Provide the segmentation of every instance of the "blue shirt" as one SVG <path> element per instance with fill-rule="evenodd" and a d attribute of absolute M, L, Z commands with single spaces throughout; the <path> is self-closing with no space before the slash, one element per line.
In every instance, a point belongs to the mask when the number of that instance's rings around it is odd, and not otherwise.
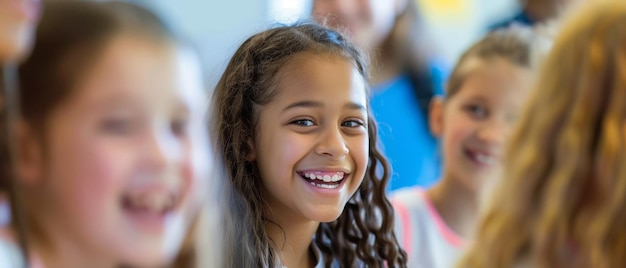
<path fill-rule="evenodd" d="M 381 148 L 391 163 L 392 174 L 388 191 L 404 187 L 417 185 L 424 187 L 430 186 L 440 177 L 441 163 L 436 139 L 431 135 L 428 124 L 427 116 L 419 105 L 416 95 L 409 77 L 405 75 L 374 87 L 370 101 L 371 107 L 378 125 L 378 134 Z M 441 77 L 441 72 L 433 75 Z M 441 87 L 436 90 L 441 93 Z"/>

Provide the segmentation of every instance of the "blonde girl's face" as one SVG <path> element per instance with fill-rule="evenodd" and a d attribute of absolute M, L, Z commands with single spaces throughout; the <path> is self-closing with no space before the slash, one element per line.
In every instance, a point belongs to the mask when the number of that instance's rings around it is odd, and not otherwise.
<path fill-rule="evenodd" d="M 13 60 L 22 57 L 30 49 L 35 29 L 35 25 L 39 18 L 40 8 L 41 4 L 39 0 L 0 0 L 0 62 L 8 60 Z"/>
<path fill-rule="evenodd" d="M 153 266 L 172 258 L 176 253 L 195 215 L 205 181 L 206 165 L 208 158 L 202 122 L 205 100 L 199 64 L 193 54 L 161 40 L 157 40 L 121 35 L 110 41 L 97 61 L 71 95 L 59 105 L 49 117 L 45 142 L 40 163 L 36 161 L 26 162 L 25 173 L 34 175 L 25 179 L 38 195 L 41 204 L 34 217 L 46 235 L 78 248 L 86 258 L 95 257 L 134 266 Z"/>
<path fill-rule="evenodd" d="M 458 91 L 446 100 L 434 100 L 431 111 L 431 126 L 433 133 L 441 137 L 445 170 L 445 176 L 451 176 L 460 180 L 461 184 L 472 190 L 478 190 L 484 179 L 494 174 L 500 166 L 504 147 L 511 131 L 518 117 L 532 81 L 531 70 L 515 65 L 503 58 L 497 57 L 488 60 L 470 59 L 464 63 L 467 71 L 464 82 Z"/>
<path fill-rule="evenodd" d="M 268 202 L 271 219 L 279 223 L 287 221 L 302 221 L 331 222 L 340 216 L 347 202 L 359 187 L 364 177 L 368 161 L 368 140 L 366 84 L 362 76 L 350 62 L 339 57 L 313 55 L 306 52 L 296 56 L 284 67 L 277 86 L 277 93 L 270 103 L 260 107 L 253 153 L 250 157 L 258 166 Z"/>

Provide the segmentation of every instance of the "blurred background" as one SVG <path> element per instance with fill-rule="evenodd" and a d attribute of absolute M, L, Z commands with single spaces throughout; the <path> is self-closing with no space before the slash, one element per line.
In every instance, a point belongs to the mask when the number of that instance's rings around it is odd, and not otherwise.
<path fill-rule="evenodd" d="M 266 29 L 275 23 L 290 23 L 309 16 L 311 5 L 311 0 L 231 0 L 227 1 L 207 0 L 145 0 L 137 1 L 153 6 L 165 16 L 197 46 L 204 61 L 210 89 L 214 86 L 236 48 L 251 34 Z M 485 32 L 489 25 L 510 17 L 519 9 L 518 0 L 411 0 L 417 2 L 425 22 L 428 36 L 434 44 L 436 54 L 447 66 L 452 66 L 460 53 Z"/>

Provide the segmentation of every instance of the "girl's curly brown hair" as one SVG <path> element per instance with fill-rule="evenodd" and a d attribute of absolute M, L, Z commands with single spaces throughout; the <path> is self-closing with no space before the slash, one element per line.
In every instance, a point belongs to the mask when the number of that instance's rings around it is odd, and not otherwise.
<path fill-rule="evenodd" d="M 596 267 L 610 268 L 623 267 L 626 263 L 626 25 L 626 1 L 603 1 L 587 7 L 574 15 L 564 26 L 545 62 L 534 92 L 510 144 L 505 160 L 505 175 L 496 187 L 477 234 L 476 238 L 459 267 L 467 268 L 516 267 Z"/>
<path fill-rule="evenodd" d="M 259 107 L 270 102 L 276 93 L 277 74 L 285 64 L 297 54 L 305 52 L 340 57 L 353 63 L 364 79 L 368 78 L 367 61 L 365 54 L 345 39 L 340 33 L 315 24 L 299 23 L 292 26 L 280 26 L 254 35 L 245 41 L 234 54 L 218 84 L 214 93 L 214 135 L 217 139 L 217 148 L 221 150 L 233 190 L 230 200 L 230 220 L 226 226 L 232 234 L 226 250 L 227 261 L 225 265 L 231 267 L 279 267 L 278 254 L 265 229 L 268 220 L 265 214 L 266 199 L 262 194 L 262 184 L 256 164 L 245 158 L 252 151 L 249 142 L 255 135 Z M 348 202 L 341 216 L 333 222 L 320 224 L 313 242 L 321 251 L 327 268 L 335 261 L 340 263 L 342 267 L 354 267 L 358 265 L 371 267 L 406 266 L 406 254 L 399 246 L 393 231 L 393 210 L 384 192 L 390 176 L 389 164 L 376 146 L 377 138 L 376 124 L 369 112 L 368 122 L 369 146 L 369 164 L 363 182 Z"/>

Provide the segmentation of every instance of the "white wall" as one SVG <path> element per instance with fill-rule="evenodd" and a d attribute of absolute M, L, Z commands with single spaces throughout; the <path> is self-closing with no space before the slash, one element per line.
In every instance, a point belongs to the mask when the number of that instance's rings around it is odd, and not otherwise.
<path fill-rule="evenodd" d="M 170 18 L 171 22 L 186 35 L 190 37 L 198 47 L 205 64 L 208 82 L 211 89 L 217 83 L 228 61 L 236 49 L 249 35 L 269 27 L 269 21 L 267 0 L 161 0 L 152 0 L 147 2 L 155 5 L 165 16 Z"/>
<path fill-rule="evenodd" d="M 442 58 L 450 64 L 454 64 L 459 56 L 464 51 L 476 41 L 484 35 L 488 26 L 514 15 L 517 5 L 517 0 L 445 0 L 449 2 L 459 1 L 463 3 L 467 9 L 463 12 L 452 12 L 428 10 L 422 10 L 429 14 L 425 14 L 429 32 Z M 443 0 L 417 0 L 423 3 L 438 1 Z"/>
<path fill-rule="evenodd" d="M 308 16 L 308 12 L 311 0 L 144 0 L 143 2 L 154 4 L 180 29 L 198 45 L 204 61 L 209 84 L 212 88 L 219 78 L 225 66 L 237 47 L 251 34 L 266 29 L 275 22 L 282 22 L 289 23 Z M 517 0 L 413 0 L 421 3 L 423 10 L 426 14 L 427 23 L 430 34 L 443 60 L 452 65 L 463 50 L 482 35 L 487 25 L 512 14 Z M 460 13 L 449 12 L 438 10 L 430 10 L 426 7 L 443 2 L 448 3 L 461 3 L 467 9 Z"/>

